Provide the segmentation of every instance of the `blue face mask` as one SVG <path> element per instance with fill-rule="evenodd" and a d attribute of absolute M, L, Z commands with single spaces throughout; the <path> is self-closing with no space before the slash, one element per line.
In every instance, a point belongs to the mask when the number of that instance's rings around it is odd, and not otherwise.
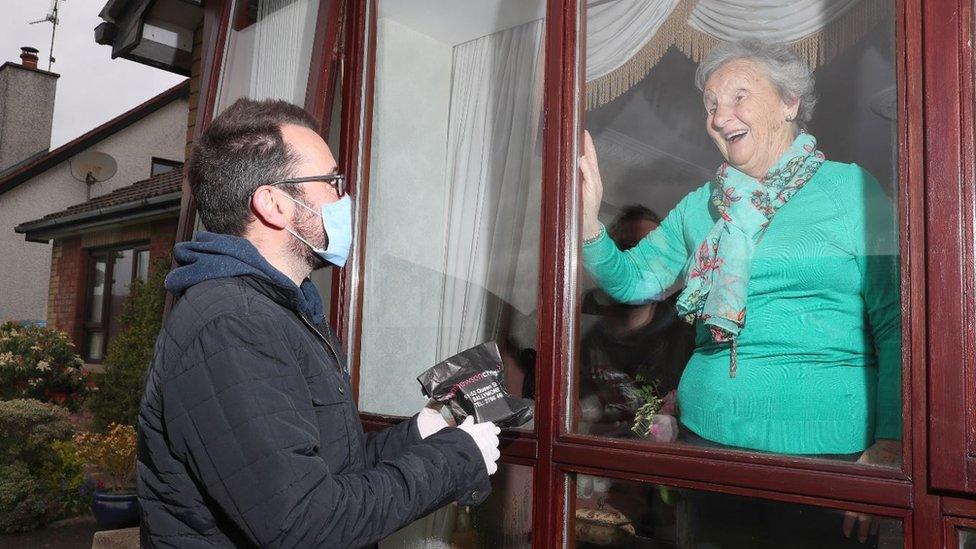
<path fill-rule="evenodd" d="M 328 246 L 324 249 L 318 248 L 290 229 L 286 228 L 290 234 L 310 247 L 321 258 L 339 267 L 343 267 L 348 257 L 352 242 L 352 202 L 349 195 L 345 195 L 335 202 L 324 204 L 319 213 L 305 204 L 293 198 L 283 191 L 279 191 L 292 201 L 314 213 L 320 214 L 325 232 L 328 238 Z"/>

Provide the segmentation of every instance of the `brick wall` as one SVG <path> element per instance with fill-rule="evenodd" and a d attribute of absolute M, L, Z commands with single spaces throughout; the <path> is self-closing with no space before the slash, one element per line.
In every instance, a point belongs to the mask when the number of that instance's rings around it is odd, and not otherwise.
<path fill-rule="evenodd" d="M 169 258 L 175 241 L 177 221 L 175 217 L 148 223 L 100 231 L 54 241 L 52 252 L 51 273 L 48 301 L 48 326 L 65 331 L 71 337 L 80 353 L 83 348 L 83 328 L 89 273 L 89 250 L 127 243 L 149 243 L 150 264 L 161 258 Z"/>
<path fill-rule="evenodd" d="M 152 223 L 151 231 L 152 235 L 150 241 L 150 262 L 153 263 L 158 259 L 171 257 L 172 250 L 174 245 L 178 223 L 178 218 L 173 218 Z"/>
<path fill-rule="evenodd" d="M 85 250 L 81 247 L 81 237 L 73 237 L 55 242 L 52 251 L 52 269 L 48 302 L 48 326 L 65 331 L 72 339 L 78 349 L 82 348 L 84 303 L 86 298 L 85 284 L 87 280 L 88 263 Z"/>

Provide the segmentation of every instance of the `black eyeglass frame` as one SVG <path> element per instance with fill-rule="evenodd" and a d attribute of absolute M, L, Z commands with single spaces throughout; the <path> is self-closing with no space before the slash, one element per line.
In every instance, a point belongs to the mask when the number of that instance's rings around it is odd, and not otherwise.
<path fill-rule="evenodd" d="M 332 173 L 330 174 L 292 178 L 270 183 L 267 184 L 270 186 L 276 186 L 288 184 L 296 184 L 310 182 L 323 182 L 329 184 L 336 192 L 341 199 L 347 192 L 345 175 L 341 173 Z"/>

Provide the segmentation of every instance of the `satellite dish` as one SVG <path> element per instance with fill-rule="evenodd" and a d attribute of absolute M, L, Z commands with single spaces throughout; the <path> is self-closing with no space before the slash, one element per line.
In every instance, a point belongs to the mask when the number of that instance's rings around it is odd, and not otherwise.
<path fill-rule="evenodd" d="M 117 171 L 117 163 L 113 157 L 106 153 L 95 151 L 87 151 L 74 157 L 70 161 L 70 167 L 71 175 L 77 180 L 86 183 L 88 188 L 87 196 L 90 199 L 91 187 L 94 183 L 106 181 L 114 176 Z"/>

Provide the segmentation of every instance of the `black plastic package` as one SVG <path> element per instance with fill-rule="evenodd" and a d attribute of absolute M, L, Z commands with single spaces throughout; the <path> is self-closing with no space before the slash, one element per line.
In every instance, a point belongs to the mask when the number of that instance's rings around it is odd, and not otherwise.
<path fill-rule="evenodd" d="M 498 347 L 495 342 L 487 342 L 466 350 L 439 363 L 420 375 L 418 379 L 426 396 L 447 405 L 458 425 L 471 414 L 477 423 L 490 421 L 501 427 L 517 427 L 533 419 L 534 400 L 512 396 L 504 386 L 503 365 Z"/>

